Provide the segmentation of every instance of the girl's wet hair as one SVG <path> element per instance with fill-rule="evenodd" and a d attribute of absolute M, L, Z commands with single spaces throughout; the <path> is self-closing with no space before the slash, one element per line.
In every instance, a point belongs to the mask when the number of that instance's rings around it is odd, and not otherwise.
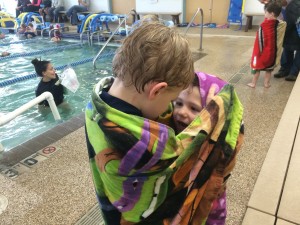
<path fill-rule="evenodd" d="M 195 87 L 199 87 L 200 86 L 199 81 L 199 79 L 196 73 L 195 72 L 195 76 L 192 82 L 192 86 Z"/>
<path fill-rule="evenodd" d="M 43 60 L 39 60 L 36 58 L 34 59 L 30 62 L 34 65 L 35 69 L 35 70 L 38 76 L 42 77 L 43 75 L 43 71 L 44 73 L 47 69 L 48 65 L 50 62 L 51 61 L 45 61 L 47 60 L 41 61 Z"/>

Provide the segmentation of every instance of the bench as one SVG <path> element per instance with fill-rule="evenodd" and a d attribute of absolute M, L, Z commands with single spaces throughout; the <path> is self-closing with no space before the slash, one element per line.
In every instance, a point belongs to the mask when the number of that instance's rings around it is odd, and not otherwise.
<path fill-rule="evenodd" d="M 174 23 L 175 24 L 179 24 L 180 22 L 179 17 L 181 14 L 181 12 L 136 12 L 137 16 L 138 14 L 137 18 L 139 18 L 139 15 L 146 15 L 150 14 L 155 15 L 170 15 L 172 16 L 172 20 Z M 133 23 L 134 23 L 136 19 L 135 16 L 135 12 L 130 13 L 132 14 L 133 18 Z"/>
<path fill-rule="evenodd" d="M 97 12 L 85 11 L 83 12 L 79 12 L 77 13 L 82 14 L 86 16 L 86 15 L 91 14 L 95 14 L 106 13 L 103 11 Z M 68 11 L 59 11 L 58 15 L 59 13 L 58 19 L 58 23 L 60 23 L 60 19 L 64 17 L 62 16 L 66 16 L 66 12 Z"/>
<path fill-rule="evenodd" d="M 248 32 L 248 29 L 252 29 L 252 26 L 253 16 L 264 16 L 264 14 L 262 13 L 253 13 L 249 14 L 245 13 L 245 15 L 247 18 L 246 24 L 245 27 L 245 32 Z"/>
<path fill-rule="evenodd" d="M 300 82 L 299 73 L 298 78 L 295 83 L 274 136 L 267 154 L 257 180 L 250 198 L 245 216 L 242 225 L 246 225 L 261 224 L 265 225 L 284 224 L 300 224 L 300 188 L 300 175 L 299 177 L 300 165 L 300 107 L 299 95 L 300 89 Z"/>

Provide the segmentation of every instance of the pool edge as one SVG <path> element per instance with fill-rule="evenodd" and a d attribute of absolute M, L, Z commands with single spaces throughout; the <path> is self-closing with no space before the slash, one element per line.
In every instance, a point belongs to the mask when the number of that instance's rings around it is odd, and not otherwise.
<path fill-rule="evenodd" d="M 0 154 L 0 167 L 11 167 L 18 163 L 22 160 L 53 143 L 61 139 L 67 135 L 71 133 L 84 126 L 85 122 L 84 118 L 84 114 L 83 112 L 78 115 L 68 120 L 37 136 L 7 151 Z"/>

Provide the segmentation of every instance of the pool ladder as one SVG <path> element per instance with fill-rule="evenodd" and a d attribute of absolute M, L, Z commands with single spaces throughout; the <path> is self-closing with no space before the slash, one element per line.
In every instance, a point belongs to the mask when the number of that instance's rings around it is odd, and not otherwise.
<path fill-rule="evenodd" d="M 191 20 L 186 29 L 184 33 L 184 36 L 186 36 L 187 32 L 189 29 L 191 25 L 194 21 L 198 13 L 200 13 L 200 22 L 201 20 L 200 29 L 200 45 L 199 50 L 201 51 L 203 50 L 202 46 L 203 34 L 203 12 L 202 8 L 198 8 Z"/>
<path fill-rule="evenodd" d="M 118 32 L 120 27 L 121 27 L 124 22 L 125 24 L 125 28 L 126 26 L 126 21 L 128 16 L 129 18 L 129 16 L 133 10 L 131 10 L 128 14 L 124 16 L 123 20 L 120 22 L 119 23 L 118 27 L 114 30 L 108 39 L 97 54 L 94 58 L 93 61 L 93 66 L 95 70 L 96 68 L 96 61 L 99 57 L 108 44 L 116 33 Z M 126 35 L 128 35 L 128 32 L 126 27 Z"/>

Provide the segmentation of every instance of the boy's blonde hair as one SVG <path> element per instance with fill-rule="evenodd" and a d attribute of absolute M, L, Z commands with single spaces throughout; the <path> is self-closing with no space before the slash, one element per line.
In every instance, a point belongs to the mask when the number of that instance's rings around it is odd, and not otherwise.
<path fill-rule="evenodd" d="M 123 80 L 126 86 L 134 85 L 138 92 L 144 91 L 144 88 L 147 83 L 155 81 L 158 82 L 166 82 L 169 87 L 180 87 L 185 88 L 191 83 L 194 77 L 194 69 L 192 55 L 187 40 L 181 36 L 174 30 L 159 23 L 145 23 L 140 26 L 126 38 L 114 57 L 113 62 L 113 70 L 114 76 Z"/>

